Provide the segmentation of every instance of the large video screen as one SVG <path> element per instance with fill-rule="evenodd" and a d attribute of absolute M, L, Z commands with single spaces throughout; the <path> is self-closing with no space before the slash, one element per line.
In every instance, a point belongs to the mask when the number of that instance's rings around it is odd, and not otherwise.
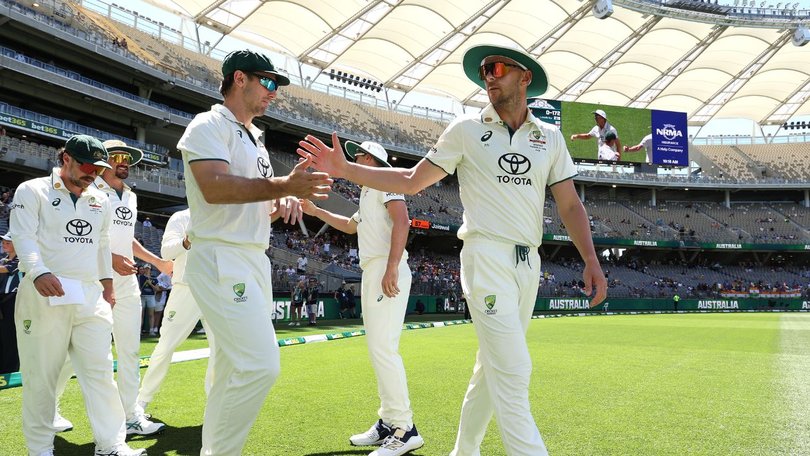
<path fill-rule="evenodd" d="M 546 122 L 554 124 L 561 128 L 571 155 L 575 161 L 610 163 L 649 163 L 670 166 L 689 166 L 688 153 L 687 122 L 686 113 L 562 101 L 535 98 L 529 100 L 529 106 L 535 116 Z"/>

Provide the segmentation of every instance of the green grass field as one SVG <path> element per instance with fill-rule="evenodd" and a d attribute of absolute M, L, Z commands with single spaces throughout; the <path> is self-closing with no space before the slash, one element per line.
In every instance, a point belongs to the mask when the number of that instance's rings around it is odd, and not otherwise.
<path fill-rule="evenodd" d="M 810 314 L 717 314 L 605 316 L 532 320 L 528 338 L 535 365 L 530 394 L 533 412 L 551 455 L 810 455 Z M 348 435 L 365 430 L 376 418 L 376 388 L 363 337 L 282 348 L 282 375 L 270 394 L 248 440 L 244 454 L 268 456 L 299 456 L 364 455 L 372 450 L 348 446 Z M 472 325 L 404 331 L 400 348 L 407 368 L 415 421 L 427 444 L 412 454 L 424 456 L 446 455 L 452 449 L 461 403 L 471 371 L 477 344 Z M 205 360 L 174 364 L 162 391 L 150 407 L 150 413 L 170 426 L 162 436 L 132 439 L 130 446 L 148 448 L 150 456 L 198 454 L 204 401 L 202 381 L 206 364 Z M 63 414 L 77 425 L 74 430 L 56 438 L 57 456 L 92 454 L 92 440 L 76 380 L 71 381 L 62 403 Z M 20 420 L 21 388 L 0 391 L 0 455 L 26 455 Z M 494 420 L 484 441 L 480 454 L 490 456 L 504 455 Z M 279 337 L 345 330 L 337 322 L 335 327 L 297 328 L 279 327 Z M 182 349 L 198 348 L 207 345 L 203 336 L 192 336 Z M 154 342 L 144 342 L 144 353 L 150 352 Z"/>
<path fill-rule="evenodd" d="M 571 155 L 575 159 L 584 159 L 597 160 L 597 143 L 596 139 L 570 141 L 570 135 L 589 132 L 595 124 L 593 112 L 598 109 L 603 109 L 608 117 L 608 121 L 616 128 L 622 146 L 634 146 L 640 143 L 641 139 L 650 133 L 651 117 L 651 110 L 583 103 L 563 102 L 562 107 L 563 118 L 561 123 L 562 131 Z M 621 162 L 646 162 L 646 152 L 642 149 L 635 152 L 622 152 Z"/>

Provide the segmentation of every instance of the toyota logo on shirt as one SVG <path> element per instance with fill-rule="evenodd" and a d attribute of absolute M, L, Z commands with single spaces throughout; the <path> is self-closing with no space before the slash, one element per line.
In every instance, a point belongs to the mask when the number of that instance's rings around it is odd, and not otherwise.
<path fill-rule="evenodd" d="M 260 156 L 257 160 L 257 167 L 259 172 L 262 177 L 268 177 L 270 166 L 269 162 L 262 157 Z"/>
<path fill-rule="evenodd" d="M 132 212 L 129 208 L 125 207 L 122 206 L 115 209 L 115 213 L 117 217 L 123 220 L 128 220 L 132 218 Z"/>
<path fill-rule="evenodd" d="M 528 172 L 531 168 L 531 162 L 526 156 L 515 153 L 508 153 L 501 156 L 498 160 L 498 166 L 508 175 L 502 175 L 496 176 L 499 183 L 511 183 L 521 185 L 532 185 L 531 179 L 526 177 L 520 177 Z"/>
<path fill-rule="evenodd" d="M 128 208 L 129 207 L 122 206 L 115 208 L 116 219 L 113 219 L 113 225 L 135 226 L 133 222 L 129 221 L 133 216 L 133 211 Z"/>
<path fill-rule="evenodd" d="M 68 233 L 73 236 L 64 236 L 65 242 L 72 243 L 85 243 L 92 244 L 93 240 L 87 237 L 93 231 L 92 225 L 88 221 L 81 219 L 73 219 L 68 221 L 65 227 Z"/>

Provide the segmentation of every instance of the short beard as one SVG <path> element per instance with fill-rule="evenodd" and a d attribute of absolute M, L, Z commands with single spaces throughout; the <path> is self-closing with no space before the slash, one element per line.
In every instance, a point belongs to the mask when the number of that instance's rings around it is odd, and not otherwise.
<path fill-rule="evenodd" d="M 129 172 L 128 168 L 124 169 L 120 169 L 116 168 L 115 173 L 116 178 L 123 180 L 127 178 L 128 178 Z"/>

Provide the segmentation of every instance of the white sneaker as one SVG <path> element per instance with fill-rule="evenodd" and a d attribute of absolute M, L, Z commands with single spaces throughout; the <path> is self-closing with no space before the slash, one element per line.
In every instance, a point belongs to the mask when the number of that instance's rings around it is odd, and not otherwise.
<path fill-rule="evenodd" d="M 288 325 L 289 326 L 295 326 L 295 322 L 294 321 L 290 321 Z"/>
<path fill-rule="evenodd" d="M 39 454 L 39 456 L 54 456 L 54 451 L 53 449 L 49 449 Z"/>
<path fill-rule="evenodd" d="M 53 422 L 53 426 L 57 433 L 66 432 L 72 430 L 74 426 L 71 422 L 62 416 L 58 410 L 55 413 Z"/>
<path fill-rule="evenodd" d="M 403 455 L 424 445 L 424 441 L 417 431 L 414 425 L 411 430 L 407 431 L 400 428 L 395 428 L 392 435 L 388 436 L 379 448 L 368 455 L 370 456 L 398 456 Z"/>
<path fill-rule="evenodd" d="M 146 449 L 133 449 L 129 447 L 126 443 L 120 443 L 109 448 L 103 449 L 99 449 L 97 446 L 94 453 L 94 456 L 146 456 Z"/>
<path fill-rule="evenodd" d="M 159 433 L 165 430 L 166 426 L 165 424 L 151 421 L 144 415 L 137 415 L 130 420 L 127 420 L 126 425 L 126 434 L 129 435 L 135 434 L 140 435 L 151 435 Z"/>
<path fill-rule="evenodd" d="M 196 334 L 206 334 L 205 328 L 200 328 L 200 329 L 196 331 Z"/>
<path fill-rule="evenodd" d="M 381 445 L 387 437 L 388 437 L 393 433 L 393 429 L 387 425 L 381 419 L 371 427 L 369 430 L 364 433 L 354 435 L 350 437 L 350 444 L 354 446 L 368 446 Z"/>

